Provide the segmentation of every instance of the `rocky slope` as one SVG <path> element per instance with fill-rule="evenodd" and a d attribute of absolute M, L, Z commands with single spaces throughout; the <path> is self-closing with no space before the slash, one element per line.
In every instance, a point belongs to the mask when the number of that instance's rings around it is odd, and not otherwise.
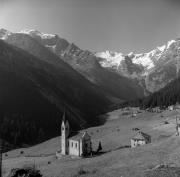
<path fill-rule="evenodd" d="M 142 88 L 139 85 L 136 80 L 133 80 L 126 77 L 108 69 L 103 67 L 99 62 L 99 60 L 93 52 L 87 51 L 82 50 L 74 44 L 69 42 L 64 39 L 60 38 L 58 35 L 46 34 L 40 32 L 35 30 L 25 30 L 18 33 L 9 35 L 6 41 L 21 48 L 25 49 L 25 47 L 16 44 L 20 42 L 12 42 L 10 38 L 14 35 L 18 36 L 18 34 L 21 36 L 26 34 L 31 37 L 50 50 L 57 55 L 87 79 L 91 82 L 99 87 L 107 96 L 111 101 L 115 102 L 123 100 L 128 100 L 138 98 L 143 96 Z M 26 50 L 30 50 L 28 46 Z M 20 39 L 17 36 L 17 41 Z"/>
<path fill-rule="evenodd" d="M 170 82 L 176 77 L 176 66 L 177 60 L 180 61 L 180 57 L 178 57 L 178 52 L 180 52 L 180 39 L 175 39 L 177 40 L 172 40 L 168 42 L 165 45 L 158 47 L 151 51 L 147 53 L 138 54 L 130 53 L 126 55 L 120 53 L 107 51 L 105 52 L 96 53 L 96 57 L 97 56 L 101 58 L 99 61 L 102 66 L 110 69 L 120 74 L 121 75 L 127 76 L 129 78 L 139 78 L 140 84 L 144 86 L 144 89 L 150 92 L 154 92 L 162 88 Z"/>
<path fill-rule="evenodd" d="M 146 53 L 136 54 L 132 52 L 128 54 L 123 54 L 119 52 L 115 52 L 109 51 L 93 53 L 94 52 L 86 51 L 82 50 L 74 44 L 69 43 L 67 40 L 61 38 L 57 35 L 48 34 L 44 34 L 38 31 L 32 30 L 26 30 L 19 33 L 24 33 L 29 35 L 37 40 L 42 44 L 51 50 L 56 54 L 61 57 L 66 62 L 92 82 L 100 86 L 104 86 L 101 88 L 107 88 L 106 91 L 113 90 L 113 91 L 117 89 L 117 87 L 121 88 L 123 86 L 117 86 L 117 83 L 115 87 L 116 88 L 112 88 L 115 83 L 108 81 L 113 79 L 105 80 L 102 75 L 109 78 L 114 77 L 118 78 L 118 82 L 120 82 L 128 88 L 130 87 L 135 90 L 132 92 L 139 97 L 140 95 L 138 91 L 140 90 L 142 91 L 139 87 L 143 88 L 145 96 L 152 92 L 154 92 L 162 88 L 175 78 L 176 74 L 176 62 L 178 54 L 178 51 L 180 51 L 180 39 L 172 40 L 168 41 L 165 45 L 158 47 L 151 51 Z M 113 74 L 116 73 L 122 77 L 119 78 Z M 128 77 L 129 84 L 125 81 Z M 121 92 L 124 96 L 124 92 L 122 89 Z M 106 86 L 111 85 L 111 89 Z M 113 94 L 113 96 L 117 97 L 117 94 Z M 102 84 L 106 82 L 107 85 Z M 113 75 L 111 77 L 108 75 Z M 109 70 L 110 72 L 106 71 Z M 101 71 L 101 73 L 98 72 Z M 131 86 L 134 85 L 134 87 Z"/>

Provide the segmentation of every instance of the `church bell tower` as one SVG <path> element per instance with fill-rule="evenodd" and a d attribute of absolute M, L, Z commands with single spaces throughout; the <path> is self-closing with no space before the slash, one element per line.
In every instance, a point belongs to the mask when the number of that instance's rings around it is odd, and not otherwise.
<path fill-rule="evenodd" d="M 61 129 L 61 154 L 63 155 L 67 155 L 69 153 L 68 150 L 69 149 L 68 144 L 69 130 L 69 123 L 67 119 L 66 120 L 65 112 L 64 112 L 62 120 Z"/>

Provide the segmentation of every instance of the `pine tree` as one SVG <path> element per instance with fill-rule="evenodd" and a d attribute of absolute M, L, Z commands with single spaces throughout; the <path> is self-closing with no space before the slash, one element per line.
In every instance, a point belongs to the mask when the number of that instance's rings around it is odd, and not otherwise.
<path fill-rule="evenodd" d="M 101 141 L 99 141 L 99 143 L 98 147 L 97 152 L 101 151 L 102 149 Z"/>

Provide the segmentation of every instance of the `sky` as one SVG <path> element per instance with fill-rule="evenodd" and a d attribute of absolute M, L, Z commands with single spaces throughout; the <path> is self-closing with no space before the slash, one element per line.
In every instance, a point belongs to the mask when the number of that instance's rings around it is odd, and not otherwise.
<path fill-rule="evenodd" d="M 66 38 L 69 42 L 73 42 L 81 48 L 96 52 L 108 50 L 125 53 L 134 52 L 136 53 L 147 52 L 158 46 L 162 45 L 168 41 L 180 37 L 180 0 L 0 0 L 0 28 L 4 28 L 13 32 L 17 32 L 24 29 L 35 29 L 45 33 L 57 34 L 62 38 Z"/>

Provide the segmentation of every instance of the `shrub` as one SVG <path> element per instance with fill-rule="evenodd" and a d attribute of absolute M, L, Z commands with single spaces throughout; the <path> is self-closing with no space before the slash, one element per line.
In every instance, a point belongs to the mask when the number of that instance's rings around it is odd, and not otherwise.
<path fill-rule="evenodd" d="M 78 175 L 83 175 L 88 173 L 88 171 L 84 170 L 83 167 L 80 167 L 78 171 Z"/>
<path fill-rule="evenodd" d="M 20 154 L 24 154 L 24 151 L 20 151 Z"/>
<path fill-rule="evenodd" d="M 169 122 L 167 121 L 165 121 L 164 124 L 169 124 Z"/>
<path fill-rule="evenodd" d="M 12 169 L 9 175 L 9 177 L 15 177 L 19 176 L 28 177 L 42 177 L 42 173 L 41 175 L 40 170 L 36 169 L 36 167 L 34 166 L 30 167 L 26 166 L 27 167 L 23 168 Z"/>
<path fill-rule="evenodd" d="M 131 114 L 128 112 L 123 112 L 122 114 L 123 116 Z"/>

